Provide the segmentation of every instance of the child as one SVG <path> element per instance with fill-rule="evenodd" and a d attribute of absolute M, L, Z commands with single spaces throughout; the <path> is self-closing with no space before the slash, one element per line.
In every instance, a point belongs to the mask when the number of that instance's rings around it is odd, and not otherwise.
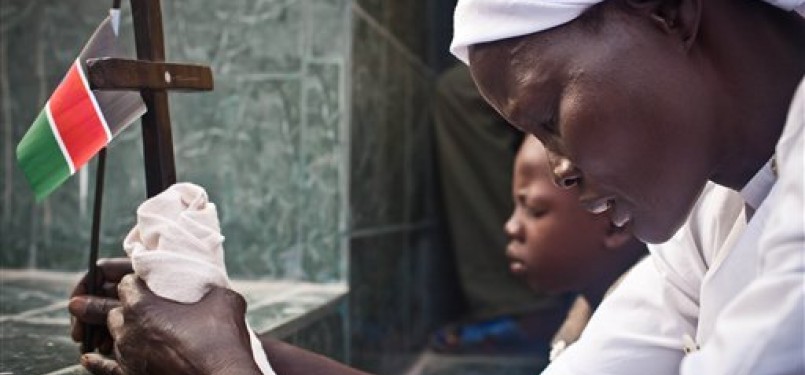
<path fill-rule="evenodd" d="M 571 295 L 549 295 L 533 291 L 508 272 L 507 261 L 503 251 L 508 240 L 501 229 L 513 207 L 510 198 L 513 164 L 517 151 L 523 140 L 523 133 L 508 125 L 481 97 L 466 66 L 459 63 L 442 73 L 436 83 L 433 109 L 435 143 L 439 165 L 438 172 L 447 246 L 454 257 L 458 283 L 467 307 L 461 318 L 439 329 L 431 337 L 429 348 L 440 353 L 460 354 L 509 355 L 523 353 L 530 355 L 544 352 L 553 334 L 564 319 Z"/>
<path fill-rule="evenodd" d="M 564 346 L 575 341 L 589 316 L 589 310 L 594 310 L 615 280 L 646 254 L 646 246 L 634 238 L 626 227 L 615 227 L 606 215 L 589 213 L 578 203 L 578 190 L 565 190 L 554 185 L 545 149 L 537 137 L 527 136 L 515 160 L 512 195 L 514 200 L 515 208 L 505 226 L 505 231 L 510 241 L 505 253 L 510 261 L 510 271 L 521 277 L 533 290 L 541 290 L 553 293 L 578 292 L 580 296 L 553 342 L 552 358 Z"/>

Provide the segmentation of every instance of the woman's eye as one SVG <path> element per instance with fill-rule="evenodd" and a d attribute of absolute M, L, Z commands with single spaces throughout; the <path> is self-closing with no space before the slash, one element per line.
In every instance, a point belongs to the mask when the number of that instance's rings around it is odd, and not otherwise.
<path fill-rule="evenodd" d="M 559 134 L 559 131 L 556 116 L 551 116 L 548 120 L 543 122 L 542 124 L 542 128 L 546 130 L 548 132 L 552 134 Z"/>

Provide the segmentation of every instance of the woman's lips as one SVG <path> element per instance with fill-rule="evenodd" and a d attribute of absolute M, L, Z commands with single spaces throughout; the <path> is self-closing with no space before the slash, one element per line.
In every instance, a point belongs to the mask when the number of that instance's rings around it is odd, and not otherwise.
<path fill-rule="evenodd" d="M 581 203 L 584 208 L 591 213 L 596 214 L 600 214 L 606 211 L 614 204 L 614 200 L 611 198 L 600 198 L 596 199 L 583 201 Z"/>
<path fill-rule="evenodd" d="M 619 209 L 619 207 L 614 207 L 611 211 L 610 215 L 610 219 L 615 226 L 621 228 L 628 224 L 632 219 L 631 213 L 623 209 Z"/>
<path fill-rule="evenodd" d="M 601 214 L 605 212 L 609 212 L 610 219 L 613 225 L 620 227 L 624 227 L 632 218 L 631 213 L 624 209 L 623 209 L 621 205 L 617 205 L 615 199 L 611 197 L 606 197 L 583 201 L 581 203 L 586 210 L 594 214 Z"/>

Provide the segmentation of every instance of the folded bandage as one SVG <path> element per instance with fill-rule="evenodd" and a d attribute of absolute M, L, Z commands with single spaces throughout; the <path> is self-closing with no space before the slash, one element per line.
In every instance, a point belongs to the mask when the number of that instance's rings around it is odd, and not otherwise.
<path fill-rule="evenodd" d="M 137 223 L 124 240 L 124 249 L 131 259 L 135 273 L 147 284 L 150 290 L 160 297 L 183 303 L 196 303 L 214 286 L 231 288 L 224 261 L 223 237 L 221 233 L 215 205 L 210 203 L 203 188 L 189 183 L 179 183 L 141 204 L 137 210 Z M 247 322 L 254 359 L 264 375 L 274 375 L 261 344 Z"/>

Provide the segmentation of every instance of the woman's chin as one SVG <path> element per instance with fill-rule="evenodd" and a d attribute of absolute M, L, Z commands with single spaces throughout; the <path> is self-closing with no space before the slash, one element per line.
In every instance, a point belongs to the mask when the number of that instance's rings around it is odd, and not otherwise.
<path fill-rule="evenodd" d="M 675 233 L 678 229 L 678 227 L 668 226 L 641 226 L 637 223 L 633 223 L 632 230 L 636 238 L 643 242 L 651 244 L 659 244 L 668 241 Z"/>
<path fill-rule="evenodd" d="M 677 213 L 666 212 L 666 215 L 640 215 L 632 218 L 631 225 L 631 229 L 634 236 L 643 242 L 653 244 L 659 244 L 668 241 L 686 222 L 688 210 Z"/>

